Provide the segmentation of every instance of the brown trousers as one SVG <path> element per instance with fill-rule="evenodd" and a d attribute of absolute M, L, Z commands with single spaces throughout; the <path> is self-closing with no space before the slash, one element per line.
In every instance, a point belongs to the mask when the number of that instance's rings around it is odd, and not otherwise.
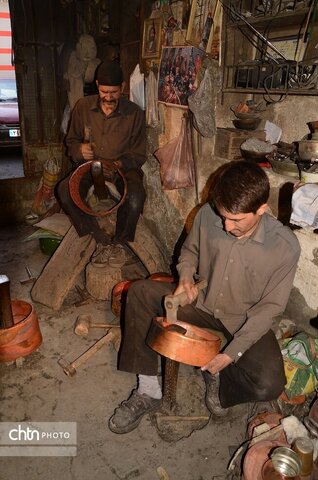
<path fill-rule="evenodd" d="M 249 402 L 275 400 L 280 395 L 286 382 L 281 352 L 273 331 L 271 329 L 248 350 L 242 356 L 236 363 L 231 364 L 220 372 L 220 401 L 222 406 L 226 408 L 234 405 Z M 163 297 L 172 292 L 175 286 L 167 283 L 149 280 L 141 280 L 133 283 L 128 292 L 125 313 L 125 320 L 123 340 L 120 352 L 118 368 L 124 371 L 147 375 L 157 375 L 158 369 L 158 355 L 146 343 L 147 332 L 154 317 L 163 315 Z M 219 320 L 191 304 L 178 308 L 178 319 L 198 326 L 223 332 L 229 342 L 232 337 Z"/>

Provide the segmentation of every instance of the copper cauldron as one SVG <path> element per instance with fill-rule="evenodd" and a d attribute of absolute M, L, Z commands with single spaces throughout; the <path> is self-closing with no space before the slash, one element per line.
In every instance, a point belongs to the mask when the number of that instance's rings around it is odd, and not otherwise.
<path fill-rule="evenodd" d="M 147 343 L 153 350 L 162 355 L 176 361 L 194 366 L 204 366 L 210 361 L 219 353 L 221 345 L 221 338 L 217 335 L 209 330 L 201 328 L 179 320 L 174 323 L 168 322 L 166 318 L 162 317 L 156 317 L 153 320 L 147 336 Z"/>

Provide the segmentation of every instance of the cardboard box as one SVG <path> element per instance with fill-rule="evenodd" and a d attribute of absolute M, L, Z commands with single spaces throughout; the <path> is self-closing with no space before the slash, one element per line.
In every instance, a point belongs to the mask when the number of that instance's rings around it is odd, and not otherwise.
<path fill-rule="evenodd" d="M 214 155 L 223 158 L 230 160 L 238 160 L 242 159 L 242 156 L 240 148 L 241 144 L 245 142 L 249 138 L 253 137 L 263 141 L 265 141 L 266 137 L 264 130 L 241 130 L 233 128 L 217 128 L 216 140 L 215 142 Z"/>

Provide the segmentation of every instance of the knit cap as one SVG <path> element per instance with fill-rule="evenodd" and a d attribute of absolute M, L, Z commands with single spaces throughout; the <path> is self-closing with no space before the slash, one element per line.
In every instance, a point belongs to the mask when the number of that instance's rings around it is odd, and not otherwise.
<path fill-rule="evenodd" d="M 97 71 L 96 78 L 99 84 L 99 85 L 110 86 L 120 86 L 123 81 L 123 73 L 119 63 L 112 61 L 105 61 L 99 65 Z"/>

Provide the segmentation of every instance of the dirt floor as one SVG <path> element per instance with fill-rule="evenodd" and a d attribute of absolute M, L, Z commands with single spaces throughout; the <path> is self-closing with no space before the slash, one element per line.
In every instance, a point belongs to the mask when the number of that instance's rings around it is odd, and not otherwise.
<path fill-rule="evenodd" d="M 109 301 L 91 301 L 87 304 L 75 307 L 74 303 L 79 300 L 78 292 L 73 288 L 59 311 L 54 311 L 40 304 L 32 302 L 30 295 L 31 284 L 21 284 L 20 280 L 26 278 L 26 265 L 37 277 L 49 258 L 41 252 L 38 240 L 22 241 L 35 230 L 31 225 L 0 229 L 0 274 L 9 276 L 11 283 L 11 298 L 33 303 L 39 321 L 43 342 L 39 348 L 22 362 L 0 363 L 1 391 L 0 422 L 77 422 L 77 455 L 66 457 L 0 457 L 0 480 L 24 479 L 41 480 L 56 480 L 62 478 L 66 480 L 125 480 L 137 478 L 141 480 L 221 480 L 227 478 L 227 467 L 234 452 L 245 440 L 248 421 L 255 410 L 253 404 L 234 407 L 229 415 L 220 421 L 210 417 L 204 403 L 204 387 L 200 372 L 195 368 L 182 365 L 179 374 L 176 414 L 201 417 L 200 422 L 189 419 L 170 422 L 162 415 L 144 418 L 137 429 L 127 435 L 115 435 L 108 429 L 107 422 L 119 402 L 126 398 L 136 383 L 133 375 L 117 371 L 117 352 L 112 344 L 106 345 L 82 366 L 73 377 L 67 377 L 57 361 L 62 357 L 71 362 L 104 334 L 101 330 L 92 330 L 87 339 L 74 334 L 74 324 L 79 314 L 90 314 L 96 322 L 118 322 L 111 310 Z"/>

